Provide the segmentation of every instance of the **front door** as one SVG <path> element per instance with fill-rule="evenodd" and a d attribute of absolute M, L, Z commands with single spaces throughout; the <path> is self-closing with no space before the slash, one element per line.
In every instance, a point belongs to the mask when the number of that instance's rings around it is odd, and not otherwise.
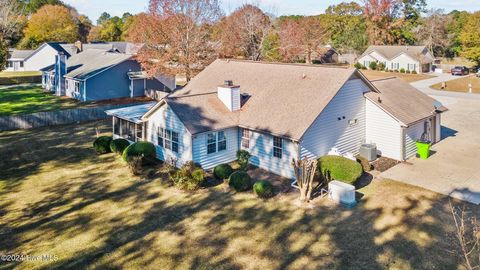
<path fill-rule="evenodd" d="M 14 71 L 19 71 L 20 67 L 20 62 L 16 61 L 14 62 L 13 63 Z"/>

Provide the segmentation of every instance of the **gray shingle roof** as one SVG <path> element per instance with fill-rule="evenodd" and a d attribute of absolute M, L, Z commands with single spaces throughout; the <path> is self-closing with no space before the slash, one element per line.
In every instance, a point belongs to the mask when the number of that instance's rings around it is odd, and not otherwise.
<path fill-rule="evenodd" d="M 400 46 L 378 45 L 373 45 L 368 47 L 366 51 L 361 56 L 367 55 L 374 51 L 376 51 L 382 55 L 389 60 L 391 60 L 402 53 L 406 54 L 422 63 L 431 63 L 434 59 L 428 56 L 429 50 L 424 46 Z"/>
<path fill-rule="evenodd" d="M 435 107 L 435 105 L 440 103 L 434 99 L 416 89 L 408 83 L 400 79 L 394 77 L 392 78 L 381 79 L 372 81 L 372 83 L 381 93 L 371 92 L 364 94 L 368 99 L 400 121 L 407 126 L 413 123 L 431 116 L 436 112 L 443 112 L 449 109 L 443 106 Z"/>
<path fill-rule="evenodd" d="M 138 123 L 142 122 L 141 117 L 153 107 L 156 103 L 154 102 L 148 102 L 148 103 L 126 107 L 115 109 L 104 111 L 108 115 L 115 116 L 120 118 L 131 122 Z"/>
<path fill-rule="evenodd" d="M 216 60 L 181 90 L 168 96 L 164 100 L 174 111 L 185 125 L 188 130 L 193 134 L 235 126 L 241 126 L 299 140 L 314 121 L 345 83 L 356 73 L 356 69 L 295 64 L 276 64 L 246 61 Z M 240 86 L 242 94 L 247 92 L 250 96 L 239 112 L 230 112 L 218 98 L 216 93 L 218 85 L 222 84 L 224 80 L 231 80 Z"/>
<path fill-rule="evenodd" d="M 11 54 L 10 58 L 20 59 L 24 59 L 28 57 L 32 54 L 33 54 L 34 50 L 20 50 L 14 49 Z"/>
<path fill-rule="evenodd" d="M 87 78 L 93 75 L 132 58 L 133 56 L 119 53 L 111 53 L 104 50 L 96 49 L 88 49 L 78 54 L 74 55 L 67 60 L 68 73 L 64 77 L 79 79 L 82 80 Z"/>

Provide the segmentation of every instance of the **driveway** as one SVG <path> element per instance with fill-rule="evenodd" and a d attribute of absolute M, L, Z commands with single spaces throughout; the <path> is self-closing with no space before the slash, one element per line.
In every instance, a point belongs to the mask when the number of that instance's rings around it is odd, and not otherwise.
<path fill-rule="evenodd" d="M 444 139 L 432 147 L 432 151 L 433 155 L 427 160 L 421 160 L 415 157 L 409 160 L 405 163 L 400 164 L 381 174 L 380 177 L 392 179 L 421 187 L 459 199 L 478 204 L 480 204 L 480 94 L 472 98 L 467 94 L 463 94 L 459 96 L 440 95 L 432 96 L 449 108 L 449 111 L 442 115 L 442 138 Z M 431 83 L 427 81 L 424 85 Z"/>
<path fill-rule="evenodd" d="M 431 73 L 430 75 L 436 76 L 433 78 L 413 82 L 410 84 L 426 94 L 433 96 L 455 97 L 464 98 L 475 99 L 480 100 L 480 94 L 473 94 L 457 92 L 446 91 L 438 90 L 430 88 L 430 86 L 442 82 L 446 82 L 460 78 L 462 77 L 457 76 L 453 76 L 450 74 L 441 74 Z"/>

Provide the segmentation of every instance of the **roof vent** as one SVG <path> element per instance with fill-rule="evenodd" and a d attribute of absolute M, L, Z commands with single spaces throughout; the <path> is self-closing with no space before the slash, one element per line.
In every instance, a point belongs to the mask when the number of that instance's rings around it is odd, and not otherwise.
<path fill-rule="evenodd" d="M 225 86 L 233 86 L 233 81 L 231 80 L 225 80 L 224 83 Z"/>

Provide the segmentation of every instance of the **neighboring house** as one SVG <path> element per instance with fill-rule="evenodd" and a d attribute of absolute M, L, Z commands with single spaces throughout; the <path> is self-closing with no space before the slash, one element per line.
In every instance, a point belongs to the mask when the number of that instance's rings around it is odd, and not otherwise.
<path fill-rule="evenodd" d="M 410 141 L 430 137 L 434 143 L 440 139 L 440 114 L 447 109 L 417 90 L 410 88 L 403 92 L 405 85 L 368 81 L 359 70 L 354 69 L 313 65 L 280 64 L 226 60 L 216 60 L 181 90 L 165 97 L 153 107 L 129 108 L 107 111 L 113 118 L 113 133 L 115 137 L 126 137 L 133 141 L 148 140 L 157 146 L 157 158 L 167 161 L 175 160 L 177 167 L 192 159 L 206 169 L 235 160 L 237 150 L 244 149 L 250 152 L 252 164 L 284 177 L 293 178 L 292 160 L 305 157 L 314 158 L 325 155 L 335 146 L 340 152 L 357 154 L 362 143 L 369 142 L 377 143 L 379 151 L 385 156 L 401 160 L 409 158 L 412 154 Z M 416 126 L 428 121 L 432 125 L 423 130 Z M 396 106 L 391 105 L 391 100 L 402 99 L 402 105 Z"/>
<path fill-rule="evenodd" d="M 31 50 L 21 50 L 13 49 L 9 51 L 9 57 L 7 60 L 6 71 L 26 71 L 25 66 L 25 59 L 29 57 L 35 51 Z"/>
<path fill-rule="evenodd" d="M 357 62 L 369 68 L 371 62 L 383 63 L 388 70 L 395 70 L 400 71 L 402 68 L 406 71 L 415 71 L 418 73 L 426 73 L 431 72 L 434 59 L 433 55 L 426 46 L 369 46 L 365 52 L 359 57 Z"/>
<path fill-rule="evenodd" d="M 343 53 L 338 56 L 338 62 L 341 63 L 353 65 L 356 63 L 357 63 L 358 55 L 355 53 Z"/>
<path fill-rule="evenodd" d="M 142 74 L 140 64 L 129 54 L 106 52 L 104 50 L 92 49 L 88 49 L 81 53 L 74 55 L 66 61 L 65 83 L 63 88 L 60 82 L 61 91 L 56 90 L 57 95 L 65 95 L 83 101 L 102 100 L 129 97 L 135 97 L 144 96 L 147 87 L 154 87 L 164 91 L 169 91 L 174 88 L 167 87 L 155 78 L 148 78 L 145 76 L 132 76 L 132 74 Z"/>

